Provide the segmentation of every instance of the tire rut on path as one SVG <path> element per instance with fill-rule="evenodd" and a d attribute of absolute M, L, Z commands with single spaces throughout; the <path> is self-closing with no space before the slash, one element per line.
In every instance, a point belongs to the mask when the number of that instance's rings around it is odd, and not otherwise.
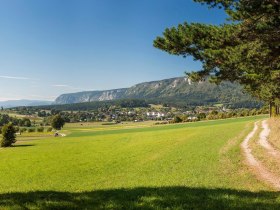
<path fill-rule="evenodd" d="M 249 142 L 256 133 L 259 127 L 257 121 L 254 126 L 254 127 L 253 131 L 250 132 L 244 140 L 241 145 L 241 147 L 244 153 L 246 159 L 246 163 L 250 166 L 249 167 L 253 169 L 253 171 L 258 178 L 268 183 L 272 186 L 277 190 L 280 190 L 280 178 L 271 172 L 258 160 L 253 156 L 252 151 L 252 150 L 249 145 Z M 267 135 L 267 129 L 265 132 L 261 132 L 261 136 L 265 138 L 269 135 L 269 131 Z M 265 124 L 266 123 L 262 124 L 265 125 Z"/>
<path fill-rule="evenodd" d="M 280 152 L 273 147 L 268 141 L 267 139 L 270 133 L 270 130 L 268 126 L 267 120 L 263 120 L 265 121 L 262 121 L 262 127 L 263 129 L 261 133 L 260 132 L 259 144 L 264 148 L 265 148 L 270 155 L 273 156 L 278 159 L 279 162 L 280 158 Z"/>

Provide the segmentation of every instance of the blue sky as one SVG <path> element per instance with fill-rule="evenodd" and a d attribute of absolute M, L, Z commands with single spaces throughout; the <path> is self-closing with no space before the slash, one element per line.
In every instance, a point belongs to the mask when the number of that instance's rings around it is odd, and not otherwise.
<path fill-rule="evenodd" d="M 85 90 L 99 90 L 128 87 L 137 83 L 174 77 L 183 76 L 185 71 L 196 70 L 200 69 L 200 63 L 194 61 L 190 58 L 172 56 L 153 47 L 153 40 L 163 32 L 166 27 L 175 26 L 185 21 L 190 22 L 200 22 L 214 24 L 220 24 L 224 22 L 226 16 L 222 10 L 209 10 L 207 6 L 203 6 L 190 0 L 47 0 L 0 0 L 0 100 L 17 99 L 27 99 L 52 100 L 62 93 L 77 92 Z"/>

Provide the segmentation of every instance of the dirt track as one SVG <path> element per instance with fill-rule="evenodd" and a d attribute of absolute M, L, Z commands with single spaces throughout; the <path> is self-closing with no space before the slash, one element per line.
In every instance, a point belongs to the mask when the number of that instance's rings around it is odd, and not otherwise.
<path fill-rule="evenodd" d="M 279 160 L 280 160 L 280 152 L 273 147 L 267 140 L 268 136 L 269 136 L 270 130 L 269 128 L 266 120 L 262 121 L 262 127 L 263 129 L 261 133 L 260 132 L 259 144 L 266 149 L 269 154 L 273 156 Z"/>
<path fill-rule="evenodd" d="M 247 163 L 249 167 L 253 169 L 253 171 L 258 178 L 266 182 L 272 186 L 277 190 L 280 190 L 280 178 L 271 172 L 258 160 L 253 156 L 252 151 L 249 145 L 249 142 L 256 133 L 259 127 L 257 121 L 254 126 L 254 130 L 250 132 L 244 140 L 241 145 L 241 147 L 244 153 L 246 159 L 246 163 Z M 266 121 L 262 121 L 262 131 L 260 134 L 259 139 L 259 143 L 265 148 L 266 148 L 269 153 L 274 156 L 279 154 L 279 152 L 274 149 L 267 141 L 267 137 L 268 137 L 270 131 L 269 129 Z"/>

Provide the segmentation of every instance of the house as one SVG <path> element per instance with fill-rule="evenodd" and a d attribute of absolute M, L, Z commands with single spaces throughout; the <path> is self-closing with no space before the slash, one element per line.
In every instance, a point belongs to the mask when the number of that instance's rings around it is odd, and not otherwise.
<path fill-rule="evenodd" d="M 154 118 L 158 118 L 165 117 L 165 114 L 164 113 L 156 112 L 148 112 L 146 113 L 147 117 Z"/>
<path fill-rule="evenodd" d="M 191 120 L 196 120 L 199 119 L 195 116 L 190 116 L 186 119 Z"/>

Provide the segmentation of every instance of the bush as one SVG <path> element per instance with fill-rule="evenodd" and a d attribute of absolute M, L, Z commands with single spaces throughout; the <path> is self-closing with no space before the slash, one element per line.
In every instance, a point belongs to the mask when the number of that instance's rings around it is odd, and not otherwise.
<path fill-rule="evenodd" d="M 197 117 L 198 117 L 199 121 L 200 120 L 206 119 L 206 114 L 204 113 L 199 113 Z"/>
<path fill-rule="evenodd" d="M 44 132 L 44 127 L 38 127 L 37 130 L 37 132 Z"/>
<path fill-rule="evenodd" d="M 20 128 L 20 132 L 22 133 L 27 131 L 27 129 L 25 128 Z"/>
<path fill-rule="evenodd" d="M 23 126 L 30 127 L 31 125 L 31 123 L 30 119 L 26 118 L 23 118 L 22 121 Z"/>
<path fill-rule="evenodd" d="M 173 122 L 176 123 L 181 123 L 183 121 L 179 116 L 175 116 Z"/>
<path fill-rule="evenodd" d="M 28 132 L 29 133 L 35 132 L 35 128 L 30 128 L 27 130 Z"/>
<path fill-rule="evenodd" d="M 47 130 L 47 132 L 51 132 L 52 131 L 52 127 L 48 127 Z"/>
<path fill-rule="evenodd" d="M 14 127 L 14 128 L 16 132 L 16 133 L 20 131 L 20 128 L 17 126 Z"/>
<path fill-rule="evenodd" d="M 14 143 L 16 142 L 16 132 L 14 126 L 13 127 L 12 123 L 11 123 L 4 125 L 2 129 L 2 133 L 3 137 L 1 141 L 1 147 L 9 147 Z"/>

